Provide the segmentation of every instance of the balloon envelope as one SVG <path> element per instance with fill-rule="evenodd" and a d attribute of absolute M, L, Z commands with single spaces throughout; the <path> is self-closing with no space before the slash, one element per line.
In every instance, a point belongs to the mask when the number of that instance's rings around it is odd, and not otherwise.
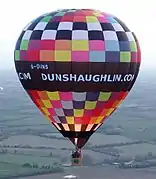
<path fill-rule="evenodd" d="M 22 85 L 38 108 L 61 133 L 64 137 L 68 137 L 79 148 L 83 147 L 89 138 L 103 123 L 105 119 L 115 111 L 125 98 L 131 89 L 138 75 L 141 59 L 141 54 L 138 41 L 134 33 L 130 31 L 128 27 L 120 20 L 116 17 L 96 10 L 88 9 L 64 9 L 57 11 L 48 13 L 37 18 L 28 24 L 23 30 L 17 42 L 15 50 L 15 65 L 17 73 Z"/>

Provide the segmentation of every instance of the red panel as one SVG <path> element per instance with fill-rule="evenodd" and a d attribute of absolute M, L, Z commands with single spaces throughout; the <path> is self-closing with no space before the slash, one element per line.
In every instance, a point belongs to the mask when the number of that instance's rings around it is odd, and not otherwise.
<path fill-rule="evenodd" d="M 39 61 L 40 57 L 40 51 L 38 50 L 29 50 L 28 53 L 28 61 Z"/>
<path fill-rule="evenodd" d="M 84 122 L 82 118 L 83 117 L 74 117 L 74 124 L 82 124 Z"/>
<path fill-rule="evenodd" d="M 138 51 L 138 60 L 137 60 L 140 64 L 141 60 L 141 53 L 142 52 Z"/>
<path fill-rule="evenodd" d="M 86 22 L 86 17 L 84 16 L 78 15 L 77 17 L 77 14 L 74 18 L 74 22 Z"/>
<path fill-rule="evenodd" d="M 115 101 L 116 100 L 109 100 L 105 103 L 104 108 L 108 108 L 107 109 L 112 107 Z"/>
<path fill-rule="evenodd" d="M 74 16 L 72 15 L 64 15 L 61 20 L 63 23 L 63 21 L 66 22 L 64 21 L 69 22 L 73 22 L 74 20 Z"/>
<path fill-rule="evenodd" d="M 52 100 L 51 103 L 54 109 L 55 108 L 62 108 L 62 105 L 60 100 Z"/>
<path fill-rule="evenodd" d="M 41 40 L 40 43 L 41 50 L 54 50 L 55 48 L 55 40 Z"/>
<path fill-rule="evenodd" d="M 56 113 L 54 109 L 52 108 L 48 109 L 48 110 L 51 116 L 56 116 Z"/>
<path fill-rule="evenodd" d="M 127 96 L 128 92 L 119 92 L 119 95 L 117 99 L 115 100 L 119 100 L 123 99 Z"/>
<path fill-rule="evenodd" d="M 97 117 L 100 116 L 103 110 L 104 109 L 100 109 L 96 108 L 93 113 L 93 117 Z"/>
<path fill-rule="evenodd" d="M 86 110 L 85 108 L 84 114 L 84 118 L 85 116 L 88 117 L 92 116 L 93 112 L 93 110 Z"/>
<path fill-rule="evenodd" d="M 131 52 L 131 62 L 137 62 L 138 60 L 138 54 L 137 53 L 139 52 Z"/>
<path fill-rule="evenodd" d="M 40 99 L 40 97 L 37 92 L 38 91 L 32 90 L 27 90 L 27 92 L 32 99 Z"/>
<path fill-rule="evenodd" d="M 87 116 L 83 117 L 81 124 L 89 124 L 91 119 L 91 116 Z"/>

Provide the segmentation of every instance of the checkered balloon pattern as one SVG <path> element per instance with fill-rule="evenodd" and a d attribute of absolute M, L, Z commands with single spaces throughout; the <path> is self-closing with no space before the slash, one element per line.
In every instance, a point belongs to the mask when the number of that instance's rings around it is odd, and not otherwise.
<path fill-rule="evenodd" d="M 24 28 L 17 42 L 15 49 L 15 61 L 24 62 L 22 61 L 35 62 L 80 62 L 119 63 L 128 63 L 130 69 L 131 64 L 140 64 L 141 60 L 141 54 L 138 41 L 134 33 L 130 31 L 128 27 L 119 19 L 112 15 L 95 10 L 89 9 L 64 9 L 42 15 L 31 22 Z M 33 101 L 40 110 L 55 127 L 65 136 L 70 138 L 73 143 L 79 147 L 83 147 L 91 135 L 103 124 L 104 120 L 114 112 L 123 101 L 127 95 L 129 91 L 112 91 L 104 92 L 100 91 L 94 92 L 90 92 L 86 91 L 82 92 L 70 91 L 54 91 L 30 89 L 27 92 Z"/>

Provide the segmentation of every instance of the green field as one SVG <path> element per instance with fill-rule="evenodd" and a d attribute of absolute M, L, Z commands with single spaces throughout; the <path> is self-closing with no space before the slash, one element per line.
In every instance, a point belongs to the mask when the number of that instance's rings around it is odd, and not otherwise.
<path fill-rule="evenodd" d="M 70 141 L 65 139 L 59 134 L 56 135 L 56 129 L 49 123 L 32 102 L 15 77 L 15 74 L 7 73 L 3 76 L 0 76 L 0 86 L 4 87 L 3 94 L 0 94 L 0 147 L 0 179 L 4 179 L 5 176 L 21 175 L 26 174 L 31 174 L 42 170 L 29 167 L 22 167 L 22 165 L 26 163 L 42 165 L 46 165 L 48 164 L 52 166 L 60 165 L 62 161 L 67 162 L 69 161 L 72 148 L 74 147 Z M 101 127 L 97 132 L 93 134 L 87 144 L 90 144 L 84 150 L 85 164 L 89 166 L 96 163 L 101 162 L 112 157 L 109 152 L 113 151 L 115 154 L 116 150 L 120 154 L 121 158 L 124 157 L 131 158 L 137 155 L 147 155 L 149 151 L 154 155 L 156 155 L 156 142 L 152 140 L 156 140 L 156 122 L 155 118 L 156 114 L 156 94 L 155 96 L 156 86 L 155 76 L 142 73 L 144 74 L 143 78 L 139 81 L 133 90 L 119 108 Z M 141 144 L 128 144 L 135 141 L 139 140 Z M 109 130 L 113 134 L 106 135 Z M 115 134 L 116 131 L 120 131 L 119 135 Z M 141 143 L 143 140 L 146 143 Z M 126 146 L 122 144 L 127 143 Z M 102 175 L 103 177 L 103 170 Z"/>
<path fill-rule="evenodd" d="M 143 155 L 141 156 L 145 155 L 144 156 L 148 154 L 148 152 L 152 152 L 153 155 L 156 155 L 156 145 L 148 144 L 149 143 L 145 143 L 141 144 L 134 144 L 126 146 L 116 147 L 114 147 L 120 151 L 120 155 L 126 157 L 133 157 L 137 155 Z"/>
<path fill-rule="evenodd" d="M 48 164 L 53 165 L 54 163 L 58 161 L 58 160 L 54 158 L 46 157 L 34 156 L 30 155 L 14 154 L 1 154 L 0 157 L 0 161 L 2 162 L 4 161 L 9 163 L 23 165 L 21 164 L 30 163 L 34 164 L 33 163 L 41 165 L 45 165 Z"/>
<path fill-rule="evenodd" d="M 0 179 L 9 179 L 13 177 L 16 177 L 14 178 L 21 176 L 31 176 L 39 173 L 43 174 L 44 173 L 48 173 L 52 172 L 50 173 L 57 172 L 63 172 L 63 169 L 54 167 L 56 168 L 47 169 L 33 168 L 23 167 L 19 165 L 14 163 L 15 164 L 3 162 L 0 162 Z"/>
<path fill-rule="evenodd" d="M 70 141 L 66 140 L 61 140 L 61 141 L 57 139 L 54 138 L 54 139 L 47 138 L 33 135 L 13 135 L 15 136 L 10 136 L 9 138 L 4 140 L 1 142 L 0 143 L 2 145 L 20 145 L 24 146 L 28 145 L 32 147 L 47 147 L 56 148 L 60 149 L 66 147 L 64 148 L 68 148 L 72 147 L 72 145 Z"/>

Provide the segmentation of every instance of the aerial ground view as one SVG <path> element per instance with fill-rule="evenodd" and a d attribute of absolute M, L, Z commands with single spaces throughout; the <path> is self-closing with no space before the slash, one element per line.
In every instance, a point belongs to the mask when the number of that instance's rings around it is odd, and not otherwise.
<path fill-rule="evenodd" d="M 0 179 L 58 179 L 62 178 L 85 179 L 156 179 L 156 123 L 155 119 L 156 113 L 156 79 L 155 64 L 154 44 L 150 44 L 150 39 L 153 39 L 152 27 L 150 33 L 143 21 L 134 20 L 133 16 L 138 16 L 138 6 L 133 7 L 134 14 L 129 16 L 128 10 L 120 14 L 121 8 L 109 4 L 108 9 L 116 14 L 108 13 L 94 9 L 66 8 L 47 11 L 46 6 L 41 7 L 40 2 L 35 10 L 26 4 L 24 8 L 30 11 L 26 13 L 21 13 L 13 12 L 12 17 L 18 16 L 18 29 L 14 25 L 12 33 L 6 31 L 6 38 L 0 37 L 3 43 L 0 60 L 2 65 L 0 67 Z M 154 11 L 150 10 L 147 16 L 139 15 L 143 19 L 148 19 Z M 148 7 L 143 3 L 139 13 Z M 145 50 L 148 42 L 152 48 Z M 27 25 L 22 30 L 23 24 Z M 37 14 L 33 13 L 36 9 Z"/>
<path fill-rule="evenodd" d="M 155 115 L 156 97 L 153 95 L 156 90 L 156 82 L 154 79 L 154 72 L 145 71 L 144 73 L 141 73 L 134 88 L 127 98 L 120 107 L 90 139 L 83 150 L 84 156 L 83 166 L 79 167 L 66 167 L 62 164 L 70 163 L 70 155 L 73 148 L 73 144 L 59 133 L 44 117 L 33 104 L 30 99 L 21 86 L 14 71 L 3 71 L 0 77 L 0 86 L 2 87 L 0 93 L 0 112 L 1 116 L 0 121 L 1 136 L 0 149 L 0 178 L 4 179 L 7 178 L 20 177 L 24 179 L 24 176 L 32 176 L 38 174 L 51 174 L 43 176 L 29 177 L 30 179 L 41 178 L 60 178 L 66 174 L 80 175 L 80 178 L 92 178 L 96 177 L 101 179 L 105 176 L 108 178 L 130 178 L 143 178 L 154 179 L 156 174 L 156 139 L 155 130 L 156 126 L 155 119 Z"/>

